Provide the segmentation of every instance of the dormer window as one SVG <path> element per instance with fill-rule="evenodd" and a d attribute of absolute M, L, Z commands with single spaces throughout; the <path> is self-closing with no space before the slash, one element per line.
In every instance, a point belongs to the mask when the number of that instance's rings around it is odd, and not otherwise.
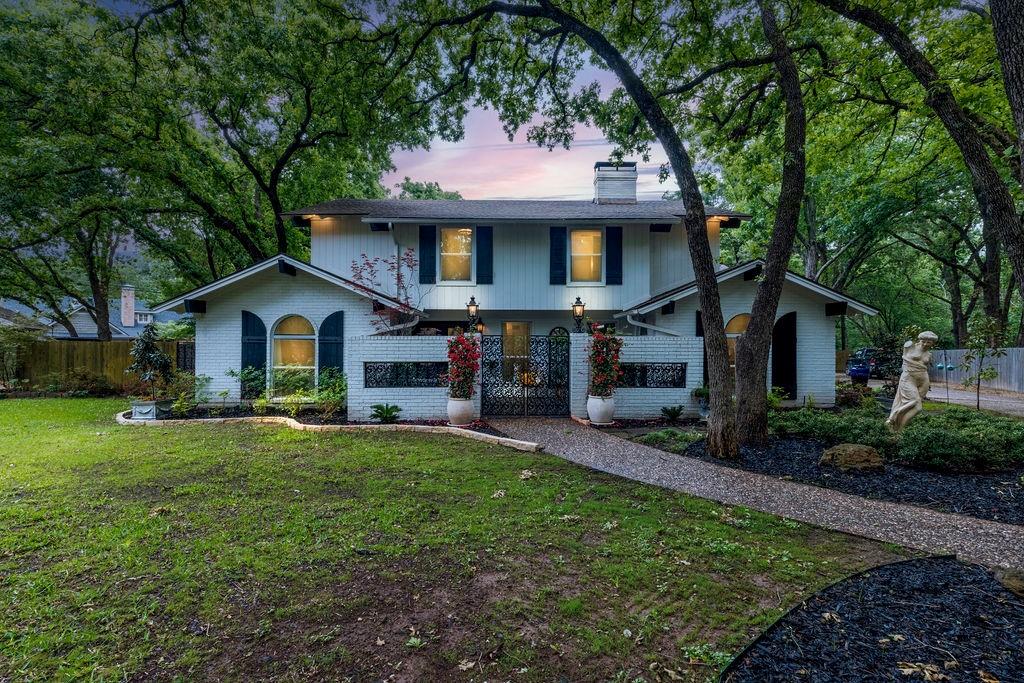
<path fill-rule="evenodd" d="M 441 227 L 440 232 L 440 279 L 444 282 L 472 282 L 473 248 L 473 229 L 468 227 Z"/>
<path fill-rule="evenodd" d="M 603 235 L 601 229 L 585 228 L 587 229 L 572 229 L 570 235 L 571 277 L 572 282 L 592 283 L 602 281 L 602 249 Z"/>
<path fill-rule="evenodd" d="M 153 322 L 153 314 L 149 313 L 136 313 L 135 318 L 136 324 L 142 324 L 144 325 Z"/>

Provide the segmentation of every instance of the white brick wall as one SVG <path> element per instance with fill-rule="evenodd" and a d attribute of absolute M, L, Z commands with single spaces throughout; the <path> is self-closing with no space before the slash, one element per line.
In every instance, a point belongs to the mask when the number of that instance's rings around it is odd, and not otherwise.
<path fill-rule="evenodd" d="M 825 299 L 799 286 L 786 282 L 783 288 L 777 312 L 777 318 L 793 311 L 797 312 L 797 400 L 793 403 L 803 403 L 807 396 L 811 396 L 816 405 L 827 406 L 835 403 L 835 319 L 824 315 Z M 744 281 L 741 276 L 720 284 L 721 304 L 725 321 L 740 313 L 749 313 L 756 287 L 756 281 Z M 699 307 L 696 295 L 676 302 L 674 314 L 668 315 L 657 314 L 653 323 L 666 328 L 677 330 L 683 335 L 695 335 L 696 311 Z M 771 370 L 769 359 L 769 383 Z M 696 376 L 698 384 L 701 376 Z"/>
<path fill-rule="evenodd" d="M 643 337 L 624 337 L 620 361 L 624 363 L 687 363 L 686 388 L 619 388 L 615 390 L 615 418 L 644 418 L 660 416 L 661 408 L 665 406 L 684 405 L 690 413 L 696 414 L 696 402 L 691 400 L 690 391 L 702 383 L 703 369 L 703 339 L 696 337 L 647 336 Z M 588 357 L 590 338 L 587 334 L 572 334 L 571 338 L 570 365 L 571 414 L 583 418 L 587 417 L 586 407 L 589 379 Z"/>
<path fill-rule="evenodd" d="M 301 271 L 292 277 L 273 270 L 260 273 L 220 290 L 207 298 L 207 312 L 196 319 L 196 373 L 211 377 L 210 391 L 213 396 L 226 388 L 231 399 L 239 399 L 239 381 L 224 374 L 229 370 L 239 370 L 241 361 L 241 311 L 246 310 L 260 317 L 266 326 L 268 338 L 268 355 L 274 326 L 284 316 L 294 314 L 305 316 L 317 329 L 327 316 L 339 310 L 345 310 L 345 337 L 373 334 L 371 302 L 366 298 Z"/>
<path fill-rule="evenodd" d="M 390 403 L 401 407 L 400 419 L 447 419 L 447 388 L 392 388 L 386 389 L 365 387 L 364 362 L 375 362 L 424 361 L 428 362 L 447 361 L 447 344 L 450 337 L 410 336 L 403 337 L 366 336 L 346 339 L 346 372 L 349 383 L 348 414 L 350 420 L 369 421 L 373 403 Z M 476 417 L 480 415 L 480 394 L 478 386 L 473 399 Z"/>

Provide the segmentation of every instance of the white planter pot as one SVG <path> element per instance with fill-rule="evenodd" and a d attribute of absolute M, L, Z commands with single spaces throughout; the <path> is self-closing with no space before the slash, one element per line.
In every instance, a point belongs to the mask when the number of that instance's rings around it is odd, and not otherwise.
<path fill-rule="evenodd" d="M 588 395 L 587 406 L 587 411 L 589 419 L 592 424 L 604 425 L 613 423 L 615 410 L 614 396 L 603 397 Z"/>
<path fill-rule="evenodd" d="M 471 424 L 474 419 L 474 408 L 472 399 L 467 399 L 453 398 L 449 397 L 447 404 L 447 411 L 450 424 L 454 426 L 463 426 Z"/>
<path fill-rule="evenodd" d="M 169 400 L 160 400 L 156 401 L 132 401 L 132 419 L 141 419 L 143 420 L 163 418 L 170 414 L 173 401 Z"/>

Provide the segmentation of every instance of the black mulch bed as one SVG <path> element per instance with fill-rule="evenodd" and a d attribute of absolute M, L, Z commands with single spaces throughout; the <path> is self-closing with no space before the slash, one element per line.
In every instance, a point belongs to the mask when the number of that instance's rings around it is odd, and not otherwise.
<path fill-rule="evenodd" d="M 1024 524 L 1024 468 L 1015 471 L 992 474 L 946 474 L 887 464 L 884 471 L 879 473 L 844 473 L 837 469 L 817 465 L 827 445 L 817 440 L 791 437 L 776 437 L 764 448 L 742 447 L 739 460 L 725 461 L 707 455 L 704 440 L 692 444 L 686 451 L 686 455 L 722 465 L 817 485 L 870 498 L 909 504 L 1011 524 Z"/>
<path fill-rule="evenodd" d="M 673 422 L 663 418 L 652 418 L 650 419 L 616 419 L 612 423 L 605 425 L 592 424 L 591 426 L 597 429 L 605 431 L 615 431 L 627 429 L 638 429 L 642 428 L 661 429 L 670 427 L 693 430 L 697 429 L 704 430 L 707 424 L 697 419 L 680 419 Z"/>
<path fill-rule="evenodd" d="M 947 558 L 924 558 L 887 565 L 859 574 L 823 590 L 780 619 L 727 668 L 721 680 L 731 683 L 777 681 L 921 681 L 1024 682 L 1024 601 L 1007 590 L 983 568 Z"/>
<path fill-rule="evenodd" d="M 228 406 L 221 409 L 210 409 L 206 407 L 194 409 L 185 417 L 173 416 L 167 419 L 191 419 L 252 417 L 257 416 L 249 407 Z M 352 425 L 381 424 L 376 422 L 348 421 L 344 415 L 326 417 L 313 413 L 300 413 L 295 419 L 302 424 L 317 425 Z M 496 429 L 485 421 L 479 420 L 460 428 L 499 437 L 508 438 L 507 434 Z M 396 424 L 431 426 L 448 426 L 446 420 L 398 420 Z M 272 413 L 271 416 L 286 416 L 279 413 Z"/>

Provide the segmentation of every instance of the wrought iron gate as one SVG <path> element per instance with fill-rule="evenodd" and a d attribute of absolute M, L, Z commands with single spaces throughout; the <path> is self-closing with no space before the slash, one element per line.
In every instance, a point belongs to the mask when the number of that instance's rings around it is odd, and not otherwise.
<path fill-rule="evenodd" d="M 482 337 L 481 410 L 483 415 L 505 415 L 562 416 L 569 414 L 569 357 L 570 341 L 568 336 L 487 336 Z"/>

